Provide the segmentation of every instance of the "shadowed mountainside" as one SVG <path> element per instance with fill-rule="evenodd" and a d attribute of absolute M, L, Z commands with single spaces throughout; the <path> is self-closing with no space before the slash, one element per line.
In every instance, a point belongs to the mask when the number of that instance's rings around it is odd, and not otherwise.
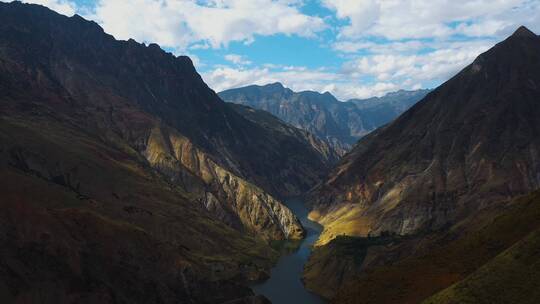
<path fill-rule="evenodd" d="M 266 111 L 254 109 L 250 107 L 238 104 L 230 103 L 229 104 L 233 109 L 246 118 L 272 131 L 288 135 L 292 138 L 299 139 L 301 140 L 303 145 L 312 147 L 317 151 L 325 161 L 329 161 L 336 164 L 340 157 L 338 153 L 325 141 L 315 136 L 309 132 L 292 126 L 279 120 L 279 119 Z M 301 157 L 301 155 L 295 155 L 295 157 Z"/>

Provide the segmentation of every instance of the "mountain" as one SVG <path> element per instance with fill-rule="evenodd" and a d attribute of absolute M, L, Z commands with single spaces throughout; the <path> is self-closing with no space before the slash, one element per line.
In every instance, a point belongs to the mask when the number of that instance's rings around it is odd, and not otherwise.
<path fill-rule="evenodd" d="M 373 130 L 390 122 L 407 110 L 428 94 L 431 90 L 424 89 L 412 91 L 401 90 L 389 93 L 382 97 L 374 97 L 366 99 L 351 99 L 347 102 L 353 102 L 361 111 L 366 125 L 370 126 Z"/>
<path fill-rule="evenodd" d="M 384 286 L 395 286 L 400 295 L 392 293 L 380 303 L 415 303 L 413 293 L 418 297 L 427 296 L 424 292 L 438 290 L 418 286 L 409 288 L 398 282 L 415 270 L 404 261 L 422 260 L 422 254 L 429 254 L 450 240 L 458 240 L 467 236 L 467 231 L 491 221 L 499 214 L 504 213 L 512 198 L 528 193 L 540 187 L 540 98 L 540 38 L 522 26 L 511 36 L 476 58 L 474 62 L 448 81 L 436 89 L 390 124 L 380 128 L 360 140 L 354 148 L 310 195 L 313 209 L 311 216 L 326 227 L 318 242 L 323 251 L 314 255 L 306 274 L 313 289 L 322 288 L 323 282 L 329 289 L 327 270 L 318 266 L 331 264 L 332 255 L 323 252 L 337 246 L 341 252 L 367 252 L 366 261 L 381 268 L 373 270 L 345 293 L 357 293 L 347 302 L 354 303 L 368 303 L 360 300 L 358 288 L 366 289 L 371 282 L 382 290 Z M 439 289 L 449 286 L 462 276 L 439 268 L 440 276 L 436 278 Z M 354 240 L 348 241 L 335 236 L 351 236 Z M 334 290 L 344 281 L 335 280 Z M 327 295 L 334 296 L 333 291 L 327 291 Z M 426 288 L 421 294 L 415 290 Z M 341 266 L 334 264 L 338 273 Z M 456 264 L 465 263 L 460 259 Z"/>
<path fill-rule="evenodd" d="M 296 127 L 306 130 L 322 139 L 327 141 L 341 155 L 345 154 L 358 139 L 376 128 L 389 122 L 427 94 L 428 90 L 410 91 L 402 91 L 391 93 L 379 98 L 372 98 L 364 100 L 356 99 L 345 102 L 338 101 L 333 95 L 327 92 L 323 94 L 311 91 L 295 92 L 278 83 L 261 86 L 255 85 L 228 90 L 218 94 L 224 101 L 240 104 L 267 111 Z"/>
<path fill-rule="evenodd" d="M 236 299 L 256 301 L 245 282 L 264 277 L 278 255 L 269 245 L 269 240 L 298 239 L 304 237 L 304 229 L 291 211 L 280 202 L 281 198 L 299 195 L 318 182 L 331 163 L 330 155 L 307 142 L 304 134 L 271 131 L 266 125 L 247 119 L 221 100 L 203 81 L 188 57 L 166 53 L 155 44 L 145 45 L 133 41 L 117 41 L 96 24 L 77 15 L 68 18 L 41 6 L 13 2 L 0 4 L 0 178 L 3 184 L 0 217 L 2 251 L 0 255 L 0 298 L 10 302 L 37 302 L 124 303 L 220 303 Z"/>
<path fill-rule="evenodd" d="M 304 146 L 310 146 L 317 151 L 318 151 L 323 162 L 328 162 L 335 163 L 339 160 L 340 156 L 327 142 L 302 129 L 296 128 L 280 120 L 276 117 L 266 111 L 254 109 L 250 107 L 238 104 L 230 103 L 230 107 L 247 119 L 265 127 L 265 128 L 274 132 L 280 133 L 295 139 L 296 140 L 300 139 L 303 143 Z"/>

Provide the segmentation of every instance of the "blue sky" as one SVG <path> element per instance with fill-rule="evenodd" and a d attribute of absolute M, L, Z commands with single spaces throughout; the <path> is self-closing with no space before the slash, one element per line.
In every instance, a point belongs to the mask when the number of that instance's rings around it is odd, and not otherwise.
<path fill-rule="evenodd" d="M 133 38 L 140 42 L 157 43 L 165 49 L 178 55 L 189 55 L 206 82 L 217 91 L 252 84 L 263 84 L 278 81 L 295 90 L 329 91 L 342 100 L 377 96 L 400 89 L 432 88 L 440 84 L 469 63 L 478 55 L 511 33 L 521 24 L 540 34 L 540 0 L 334 0 L 28 0 L 27 2 L 42 4 L 68 16 L 77 13 L 100 24 L 106 31 L 119 39 Z"/>

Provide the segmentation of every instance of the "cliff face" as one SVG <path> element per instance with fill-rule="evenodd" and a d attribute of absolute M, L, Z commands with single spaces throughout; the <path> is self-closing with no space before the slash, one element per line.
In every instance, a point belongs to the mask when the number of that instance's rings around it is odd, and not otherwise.
<path fill-rule="evenodd" d="M 523 27 L 506 40 L 480 56 L 460 73 L 438 88 L 391 124 L 378 130 L 361 140 L 328 177 L 313 193 L 314 215 L 327 226 L 326 239 L 332 238 L 328 234 L 377 235 L 385 231 L 403 235 L 441 228 L 498 201 L 531 191 L 540 186 L 539 137 L 540 92 L 538 88 L 540 81 L 540 38 Z"/>
<path fill-rule="evenodd" d="M 199 201 L 207 209 L 228 225 L 242 231 L 263 236 L 268 239 L 301 239 L 304 235 L 304 230 L 294 214 L 273 197 L 258 187 L 246 181 L 218 165 L 206 154 L 195 146 L 185 137 L 172 130 L 155 128 L 151 131 L 147 144 L 146 149 L 143 153 L 151 165 L 167 176 L 173 184 L 179 183 Z"/>
<path fill-rule="evenodd" d="M 248 106 L 258 109 L 265 110 L 296 127 L 307 131 L 324 141 L 340 155 L 344 155 L 359 138 L 374 130 L 374 129 L 391 121 L 427 94 L 428 90 L 410 91 L 401 91 L 389 94 L 381 98 L 357 99 L 341 102 L 329 93 L 322 93 L 308 91 L 300 92 L 295 92 L 284 87 L 279 83 L 275 83 L 264 86 L 251 86 L 229 90 L 219 93 L 220 97 L 229 102 Z"/>

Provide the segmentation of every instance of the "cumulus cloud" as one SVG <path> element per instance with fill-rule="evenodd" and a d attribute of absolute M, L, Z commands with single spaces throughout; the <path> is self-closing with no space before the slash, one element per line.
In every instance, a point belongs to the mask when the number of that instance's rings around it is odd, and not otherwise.
<path fill-rule="evenodd" d="M 213 88 L 218 91 L 255 84 L 262 85 L 275 82 L 280 82 L 295 91 L 313 90 L 320 92 L 330 92 L 343 101 L 353 98 L 365 98 L 375 96 L 381 96 L 389 92 L 397 90 L 401 88 L 398 84 L 390 82 L 383 81 L 372 84 L 361 85 L 361 82 L 356 79 L 352 79 L 349 75 L 345 75 L 340 71 L 330 71 L 323 69 L 311 69 L 304 67 L 267 65 L 266 67 L 258 68 L 249 68 L 219 67 L 202 74 L 205 81 Z M 412 89 L 414 86 L 408 86 L 407 89 Z"/>
<path fill-rule="evenodd" d="M 96 20 L 110 33 L 121 39 L 133 38 L 140 41 L 152 41 L 164 46 L 183 49 L 194 43 L 198 47 L 206 47 L 219 48 L 227 45 L 233 41 L 253 42 L 256 35 L 272 35 L 276 34 L 295 35 L 305 37 L 314 37 L 317 32 L 325 29 L 325 23 L 321 18 L 302 14 L 296 1 L 280 0 L 211 0 L 207 1 L 185 0 L 99 0 L 92 18 Z"/>
<path fill-rule="evenodd" d="M 538 26 L 538 19 L 540 15 L 538 1 L 530 0 L 478 0 L 474 1 L 464 0 L 432 0 L 428 1 L 406 0 L 374 0 L 358 1 L 336 0 L 323 0 L 324 5 L 335 11 L 337 18 L 348 20 L 350 24 L 340 28 L 340 32 L 343 37 L 353 38 L 363 36 L 380 36 L 391 40 L 417 38 L 447 37 L 452 35 L 459 34 L 470 36 L 482 36 L 506 33 L 521 23 L 535 27 Z"/>
<path fill-rule="evenodd" d="M 203 73 L 203 77 L 215 90 L 219 91 L 231 88 L 244 86 L 251 84 L 258 84 L 260 85 L 275 82 L 282 82 L 294 90 L 321 89 L 327 85 L 326 81 L 334 81 L 338 80 L 338 75 L 333 73 L 328 72 L 321 69 L 309 69 L 304 67 L 288 66 L 281 66 L 271 68 L 267 67 L 243 68 L 223 67 L 219 67 L 213 70 Z"/>
<path fill-rule="evenodd" d="M 335 12 L 336 18 L 349 24 L 337 28 L 339 35 L 331 48 L 345 55 L 349 59 L 342 67 L 342 72 L 349 77 L 361 79 L 372 77 L 371 86 L 383 88 L 385 84 L 397 84 L 403 88 L 408 87 L 415 88 L 438 84 L 446 80 L 468 64 L 477 56 L 514 31 L 518 26 L 523 24 L 535 31 L 540 31 L 540 1 L 532 0 L 478 0 L 474 1 L 462 0 L 432 0 L 428 1 L 408 0 L 374 0 L 358 1 L 336 0 L 323 0 L 324 5 Z"/>
<path fill-rule="evenodd" d="M 228 54 L 224 56 L 224 59 L 234 64 L 239 65 L 248 65 L 252 63 L 252 62 L 245 58 L 244 56 L 236 54 Z"/>
<path fill-rule="evenodd" d="M 369 55 L 362 55 L 345 62 L 339 69 L 313 69 L 292 66 L 266 65 L 251 68 L 222 66 L 202 74 L 207 83 L 218 91 L 253 84 L 261 85 L 279 81 L 294 90 L 315 90 L 321 92 L 329 91 L 341 100 L 345 100 L 353 98 L 365 98 L 373 96 L 381 96 L 387 93 L 401 89 L 407 89 L 412 90 L 429 87 L 434 83 L 440 83 L 448 79 L 472 62 L 478 55 L 487 50 L 495 43 L 490 40 L 473 41 L 429 43 L 409 45 L 398 44 L 396 49 L 396 45 L 382 46 L 367 44 L 363 46 L 375 52 Z M 429 52 L 417 53 L 418 48 L 432 48 L 438 45 L 441 47 Z M 402 50 L 414 50 L 408 53 Z"/>
<path fill-rule="evenodd" d="M 340 31 L 342 35 L 350 37 L 359 36 L 363 34 L 365 30 L 371 27 L 377 19 L 381 12 L 381 6 L 378 1 L 372 0 L 355 1 L 345 0 L 323 0 L 323 4 L 327 7 L 335 11 L 338 18 L 345 19 L 349 19 L 350 25 L 342 27 Z"/>
<path fill-rule="evenodd" d="M 465 42 L 444 44 L 445 47 L 429 52 L 422 54 L 402 55 L 398 53 L 377 54 L 368 56 L 363 56 L 344 64 L 343 69 L 345 73 L 357 77 L 368 75 L 372 76 L 381 81 L 389 81 L 387 80 L 400 81 L 401 83 L 422 82 L 428 80 L 445 80 L 473 61 L 478 55 L 490 48 L 492 44 L 486 40 L 481 42 Z"/>

